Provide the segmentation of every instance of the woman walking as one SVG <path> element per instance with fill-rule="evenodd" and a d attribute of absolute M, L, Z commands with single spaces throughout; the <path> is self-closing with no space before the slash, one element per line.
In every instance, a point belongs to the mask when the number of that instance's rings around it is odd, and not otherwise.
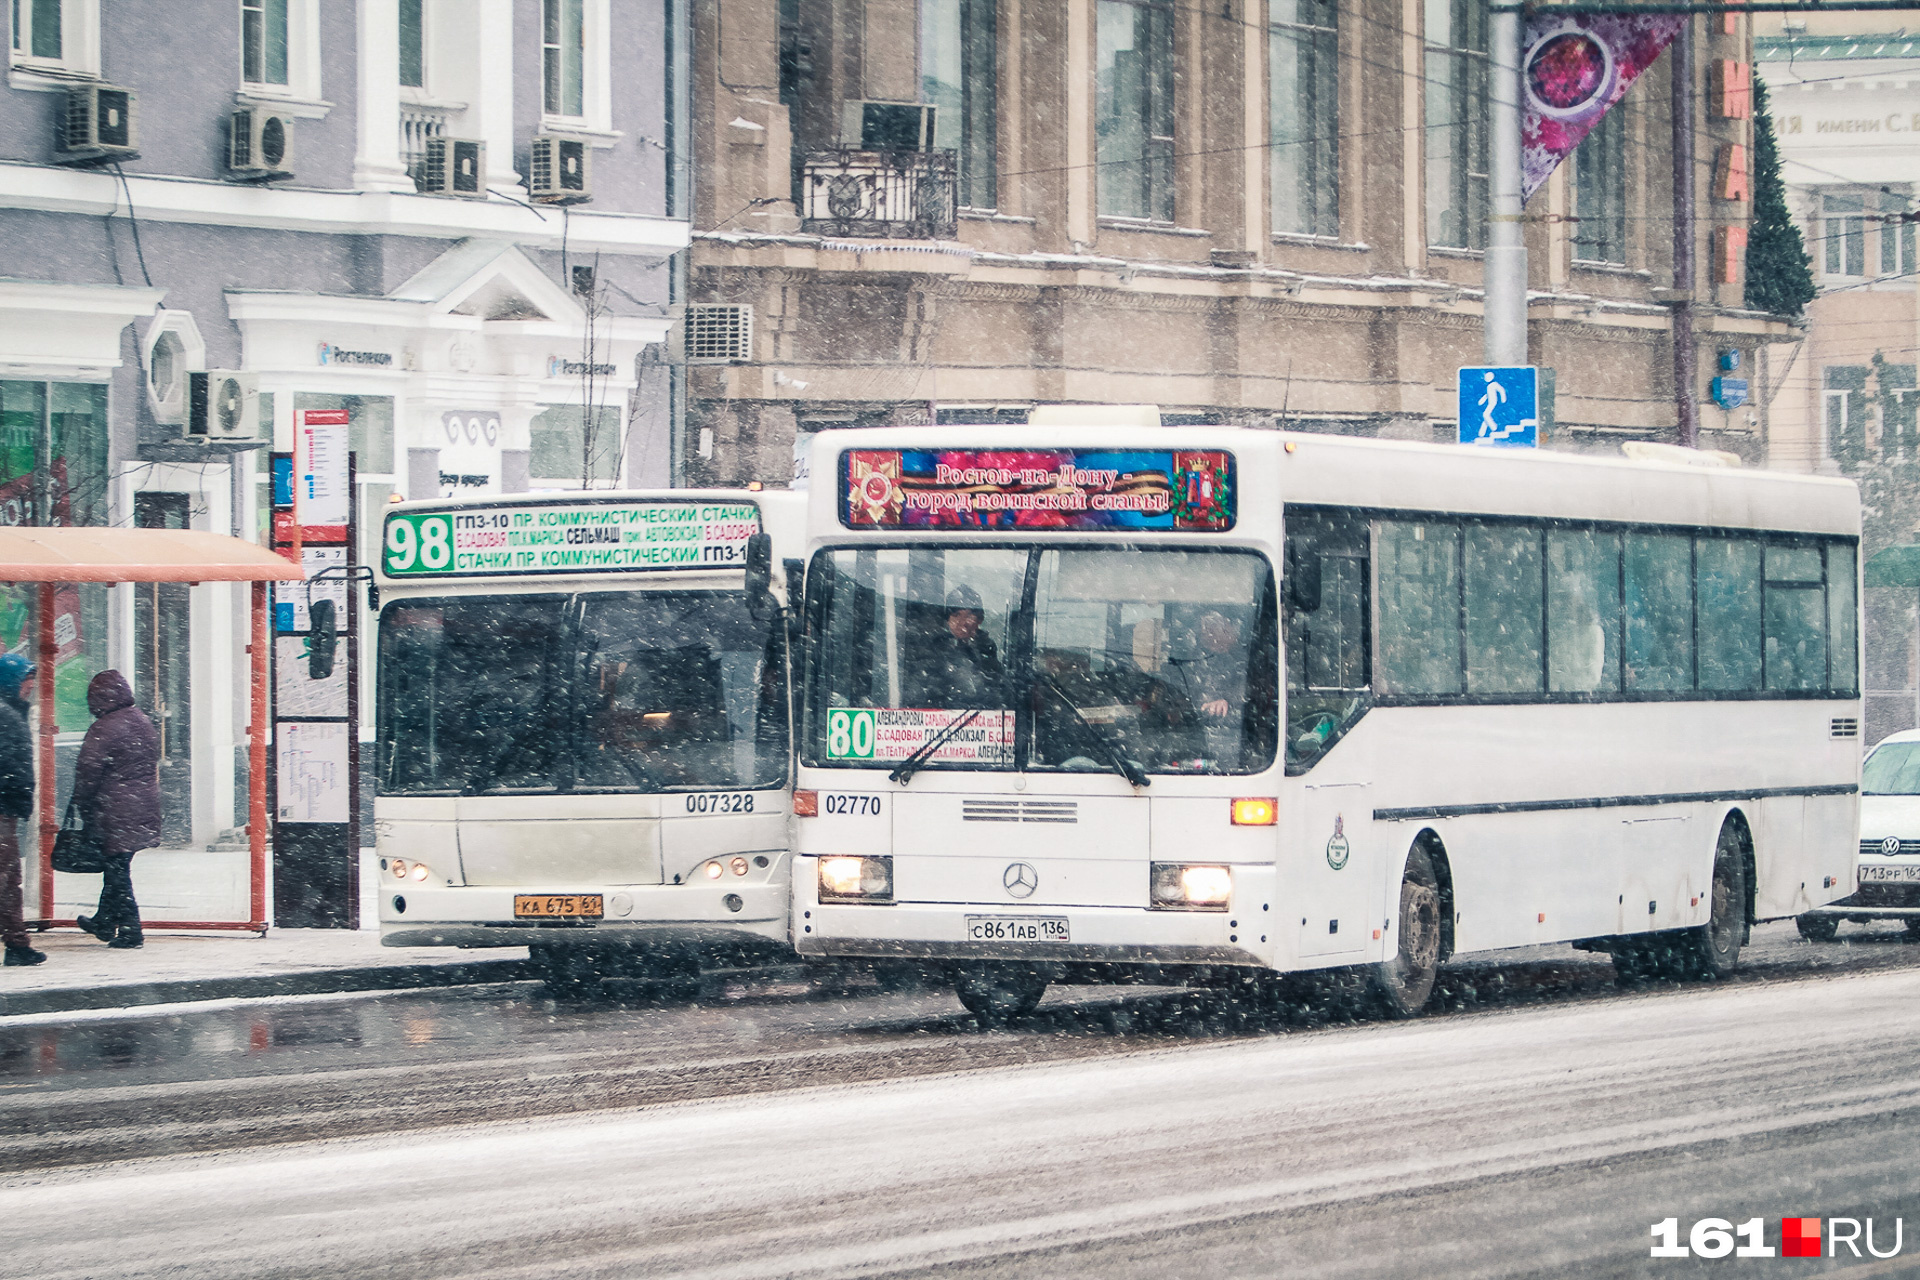
<path fill-rule="evenodd" d="M 77 917 L 78 926 L 119 950 L 142 947 L 143 933 L 131 884 L 130 865 L 135 853 L 157 845 L 160 836 L 159 741 L 154 725 L 135 705 L 130 685 L 118 671 L 108 670 L 95 675 L 88 688 L 88 706 L 95 719 L 86 734 L 77 760 L 71 800 L 85 828 L 98 835 L 105 861 L 102 891 L 95 915 Z"/>

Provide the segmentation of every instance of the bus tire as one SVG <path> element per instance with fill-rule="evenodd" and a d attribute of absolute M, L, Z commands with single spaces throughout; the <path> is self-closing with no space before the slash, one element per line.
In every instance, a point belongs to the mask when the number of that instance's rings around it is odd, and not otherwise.
<path fill-rule="evenodd" d="M 1714 861 L 1708 923 L 1682 932 L 1674 949 L 1675 976 L 1706 980 L 1719 980 L 1730 976 L 1736 970 L 1746 929 L 1747 887 L 1743 853 L 1737 831 L 1730 823 L 1722 826 Z"/>
<path fill-rule="evenodd" d="M 1038 1005 L 1048 985 L 1046 978 L 1030 969 L 1016 965 L 988 963 L 959 968 L 954 975 L 955 992 L 963 1006 L 986 1026 L 1001 1026 L 1011 1020 L 1031 1013 Z"/>
<path fill-rule="evenodd" d="M 1839 920 L 1832 916 L 1816 913 L 1809 913 L 1798 916 L 1795 921 L 1797 931 L 1802 938 L 1812 942 L 1828 942 L 1834 940 L 1838 933 Z M 1911 932 L 1914 922 L 1910 921 L 1908 926 Z"/>
<path fill-rule="evenodd" d="M 590 998 L 598 992 L 601 979 L 605 976 L 606 958 L 591 949 L 574 946 L 539 944 L 530 947 L 530 962 L 548 995 L 558 1000 L 581 1000 Z"/>
<path fill-rule="evenodd" d="M 1425 847 L 1417 843 L 1410 849 L 1400 887 L 1395 956 L 1371 967 L 1368 983 L 1373 1004 L 1388 1018 L 1410 1018 L 1419 1012 L 1431 999 L 1436 982 L 1442 945 L 1442 902 L 1438 880 Z"/>

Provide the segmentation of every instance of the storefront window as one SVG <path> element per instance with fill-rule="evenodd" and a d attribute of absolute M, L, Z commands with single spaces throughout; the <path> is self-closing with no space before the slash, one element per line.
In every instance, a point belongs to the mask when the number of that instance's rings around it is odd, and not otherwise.
<path fill-rule="evenodd" d="M 108 448 L 107 387 L 95 384 L 0 381 L 0 524 L 105 525 L 108 521 Z M 84 693 L 92 676 L 107 665 L 107 587 L 67 585 L 55 592 L 57 721 L 63 729 L 80 730 L 89 722 Z M 0 652 L 23 650 L 33 657 L 37 648 L 32 625 L 35 590 L 32 586 L 0 585 Z M 43 449 L 48 460 L 48 483 L 37 492 L 34 480 L 36 459 Z"/>
<path fill-rule="evenodd" d="M 591 439 L 584 427 L 588 419 L 580 405 L 554 405 L 543 408 L 530 422 L 530 472 L 535 483 L 544 487 L 602 487 L 618 483 L 624 446 L 618 409 L 602 405 L 594 415 Z"/>

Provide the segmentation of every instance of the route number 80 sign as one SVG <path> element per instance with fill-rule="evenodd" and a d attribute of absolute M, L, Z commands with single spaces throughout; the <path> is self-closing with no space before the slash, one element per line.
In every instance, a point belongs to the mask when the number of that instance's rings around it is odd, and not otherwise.
<path fill-rule="evenodd" d="M 827 716 L 827 755 L 834 759 L 873 759 L 875 745 L 875 713 L 870 709 L 829 709 Z"/>

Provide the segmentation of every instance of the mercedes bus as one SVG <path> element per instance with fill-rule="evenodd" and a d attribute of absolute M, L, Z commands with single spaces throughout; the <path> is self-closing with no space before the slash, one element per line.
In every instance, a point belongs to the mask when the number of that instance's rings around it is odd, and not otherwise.
<path fill-rule="evenodd" d="M 962 1003 L 988 1019 L 1030 1011 L 1049 983 L 1147 971 L 1212 982 L 1346 968 L 1390 1015 L 1422 1008 L 1448 955 L 1558 942 L 1609 952 L 1622 976 L 1730 973 L 1753 921 L 1795 916 L 1852 892 L 1860 762 L 1859 495 L 1845 480 L 1737 469 L 1720 457 L 1658 446 L 1610 458 L 1224 428 L 1126 425 L 1118 412 L 1105 425 L 949 426 L 832 431 L 814 443 L 806 583 L 807 656 L 795 791 L 794 941 L 802 956 L 911 956 L 949 968 Z"/>

